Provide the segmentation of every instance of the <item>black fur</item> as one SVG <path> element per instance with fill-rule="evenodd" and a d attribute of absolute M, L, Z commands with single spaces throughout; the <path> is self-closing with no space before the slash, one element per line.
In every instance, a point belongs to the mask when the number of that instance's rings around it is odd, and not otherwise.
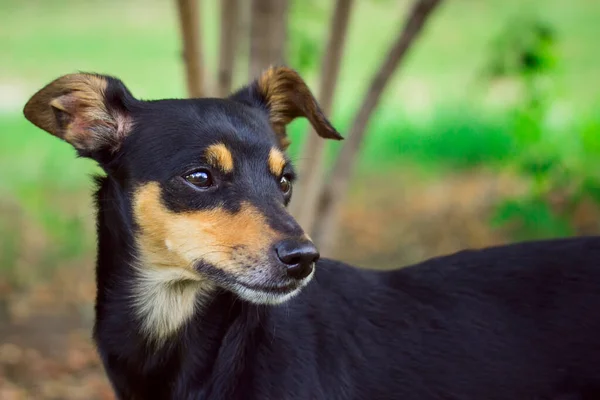
<path fill-rule="evenodd" d="M 237 300 L 227 291 L 218 295 L 202 315 L 198 315 L 164 348 L 157 351 L 142 344 L 124 298 L 99 299 L 97 341 L 111 379 L 122 398 L 167 399 L 402 399 L 410 400 L 465 399 L 509 400 L 514 399 L 572 399 L 591 400 L 600 398 L 600 238 L 580 238 L 522 244 L 460 253 L 391 272 L 364 271 L 332 260 L 319 261 L 315 278 L 298 297 L 281 306 L 257 306 Z M 126 269 L 111 274 L 126 293 Z M 100 262 L 105 259 L 101 241 Z"/>
<path fill-rule="evenodd" d="M 116 153 L 83 154 L 97 159 L 109 175 L 98 180 L 98 244 L 96 324 L 94 334 L 106 371 L 120 399 L 235 400 L 291 399 L 310 400 L 382 399 L 425 400 L 600 400 L 600 238 L 578 238 L 528 243 L 459 253 L 390 272 L 365 271 L 328 259 L 319 260 L 314 280 L 295 298 L 279 306 L 256 305 L 240 300 L 230 291 L 220 290 L 184 327 L 161 346 L 150 344 L 140 333 L 140 323 L 132 309 L 134 272 L 131 265 L 137 253 L 131 199 L 133 189 L 147 181 L 160 182 L 164 202 L 171 211 L 180 212 L 221 206 L 235 212 L 243 199 L 262 210 L 277 231 L 296 232 L 300 229 L 278 206 L 286 201 L 262 161 L 277 139 L 268 124 L 266 102 L 257 100 L 256 85 L 241 91 L 231 99 L 169 100 L 143 103 L 132 98 L 119 81 L 109 81 L 110 102 L 133 117 L 135 128 Z M 199 196 L 176 179 L 197 164 L 203 148 L 216 141 L 227 143 L 236 155 L 235 176 L 220 177 L 232 186 L 209 195 Z"/>

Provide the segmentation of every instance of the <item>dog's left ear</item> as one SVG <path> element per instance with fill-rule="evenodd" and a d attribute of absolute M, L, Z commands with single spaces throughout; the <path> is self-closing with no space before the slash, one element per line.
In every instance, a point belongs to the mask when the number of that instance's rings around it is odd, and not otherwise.
<path fill-rule="evenodd" d="M 132 119 L 128 108 L 136 101 L 120 80 L 107 76 L 84 73 L 78 73 L 63 76 L 53 81 L 33 95 L 25 106 L 23 111 L 26 118 L 35 125 L 51 134 L 64 140 L 73 146 L 83 156 L 98 159 L 101 154 L 111 154 L 118 150 L 126 136 L 130 133 L 132 126 Z"/>
<path fill-rule="evenodd" d="M 233 94 L 230 98 L 249 105 L 266 109 L 271 125 L 277 135 L 281 148 L 286 149 L 290 143 L 286 133 L 286 125 L 296 118 L 301 117 L 307 118 L 318 135 L 324 138 L 340 140 L 344 138 L 336 130 L 325 116 L 316 100 L 307 85 L 297 72 L 287 67 L 270 67 L 256 80 L 250 85 Z"/>

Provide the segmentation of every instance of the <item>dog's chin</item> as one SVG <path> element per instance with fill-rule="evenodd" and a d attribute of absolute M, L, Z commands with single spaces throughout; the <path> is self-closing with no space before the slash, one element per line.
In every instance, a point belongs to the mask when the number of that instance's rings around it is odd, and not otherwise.
<path fill-rule="evenodd" d="M 283 287 L 261 286 L 252 285 L 252 286 L 240 282 L 236 282 L 227 288 L 234 293 L 240 298 L 251 303 L 261 305 L 276 305 L 281 304 L 291 299 L 300 293 L 313 277 L 314 271 L 308 276 L 295 284 Z"/>
<path fill-rule="evenodd" d="M 241 285 L 237 285 L 229 289 L 233 292 L 240 298 L 251 303 L 261 305 L 276 305 L 281 304 L 289 300 L 298 294 L 302 289 L 302 287 L 295 288 L 290 291 L 285 293 L 279 292 L 274 292 L 252 289 Z"/>

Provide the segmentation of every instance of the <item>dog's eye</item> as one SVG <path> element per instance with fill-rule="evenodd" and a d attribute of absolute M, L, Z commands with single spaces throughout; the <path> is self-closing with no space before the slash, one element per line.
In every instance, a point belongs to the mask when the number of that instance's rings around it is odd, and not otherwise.
<path fill-rule="evenodd" d="M 202 188 L 207 188 L 213 185 L 213 180 L 209 171 L 205 169 L 201 169 L 203 170 L 198 170 L 189 174 L 184 176 L 184 179 L 191 184 L 197 187 Z"/>
<path fill-rule="evenodd" d="M 292 188 L 292 184 L 289 176 L 285 175 L 283 175 L 280 179 L 279 183 L 281 191 L 286 195 L 289 194 Z"/>

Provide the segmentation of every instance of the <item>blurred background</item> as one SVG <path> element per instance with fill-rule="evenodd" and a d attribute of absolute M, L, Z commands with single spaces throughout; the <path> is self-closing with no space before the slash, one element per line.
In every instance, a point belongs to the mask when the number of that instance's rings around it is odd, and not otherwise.
<path fill-rule="evenodd" d="M 289 128 L 292 155 L 302 174 L 291 210 L 316 239 L 323 253 L 368 268 L 394 268 L 457 250 L 539 238 L 593 234 L 600 232 L 600 50 L 600 2 L 593 0 L 164 0 L 0 0 L 0 363 L 0 399 L 113 399 L 89 338 L 93 321 L 95 241 L 91 175 L 100 171 L 90 160 L 76 159 L 73 148 L 33 126 L 22 117 L 22 106 L 35 91 L 60 75 L 80 71 L 107 73 L 121 78 L 136 97 L 144 99 L 193 96 L 220 96 L 246 83 L 271 63 L 285 63 L 300 72 L 347 141 L 322 145 L 305 121 L 294 121 Z"/>

